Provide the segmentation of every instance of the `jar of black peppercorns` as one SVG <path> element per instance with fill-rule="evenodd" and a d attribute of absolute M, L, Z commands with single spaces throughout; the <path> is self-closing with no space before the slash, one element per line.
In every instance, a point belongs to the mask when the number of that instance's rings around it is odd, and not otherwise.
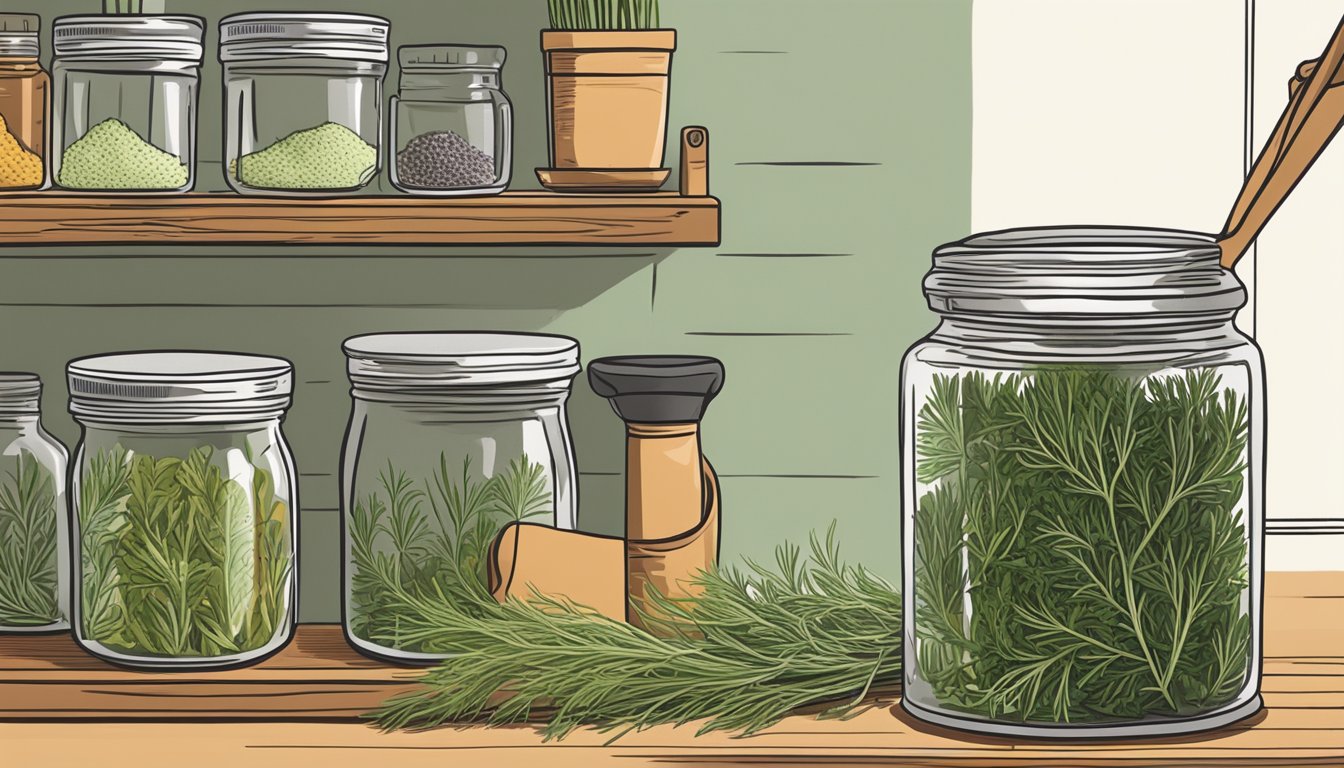
<path fill-rule="evenodd" d="M 503 47 L 437 46 L 406 46 L 399 49 L 400 75 L 399 94 L 392 99 L 394 153 L 391 164 L 391 180 L 399 190 L 418 195 L 452 196 L 497 194 L 505 190 L 511 178 L 512 152 L 512 108 L 501 86 L 501 73 L 506 54 Z"/>

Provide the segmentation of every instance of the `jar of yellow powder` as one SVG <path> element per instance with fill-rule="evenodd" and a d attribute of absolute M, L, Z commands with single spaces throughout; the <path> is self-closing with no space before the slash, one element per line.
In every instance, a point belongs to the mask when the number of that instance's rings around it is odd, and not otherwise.
<path fill-rule="evenodd" d="M 0 14 L 0 189 L 11 190 L 35 189 L 43 186 L 45 141 L 50 78 L 39 62 L 39 17 L 31 14 Z"/>

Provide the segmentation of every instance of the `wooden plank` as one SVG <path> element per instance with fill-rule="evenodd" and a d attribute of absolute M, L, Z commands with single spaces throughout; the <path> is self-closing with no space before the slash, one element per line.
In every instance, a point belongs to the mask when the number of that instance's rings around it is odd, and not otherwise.
<path fill-rule="evenodd" d="M 136 751 L 136 765 L 236 766 L 244 761 L 250 768 L 316 763 L 415 766 L 446 763 L 569 766 L 649 766 L 675 764 L 698 766 L 797 765 L 858 766 L 1059 766 L 1102 767 L 1344 766 L 1344 573 L 1270 574 L 1267 585 L 1263 712 L 1226 729 L 1188 736 L 1114 742 L 1057 742 L 972 735 L 922 724 L 901 711 L 895 695 L 879 695 L 855 718 L 841 722 L 796 715 L 750 739 L 716 733 L 694 738 L 695 723 L 682 728 L 661 727 L 626 735 L 608 745 L 609 735 L 585 729 L 558 743 L 546 743 L 535 727 L 445 728 L 425 732 L 386 734 L 352 722 L 358 713 L 411 684 L 415 671 L 384 667 L 351 652 L 335 625 L 300 626 L 294 642 L 277 656 L 249 669 L 210 673 L 137 673 L 111 668 L 84 655 L 65 637 L 0 637 L 0 721 L 0 742 L 14 765 L 39 764 L 57 748 L 72 761 L 107 765 L 108 748 L 127 743 L 153 743 L 153 750 Z M 48 722 L 14 722 L 26 717 Z"/>
<path fill-rule="evenodd" d="M 48 194 L 0 195 L 0 246 L 149 245 L 267 244 L 348 245 L 495 245 L 716 246 L 720 239 L 720 205 L 715 197 L 685 197 L 672 193 L 632 195 L 563 195 L 551 193 L 519 192 L 484 198 L 439 199 L 404 196 L 325 199 L 250 198 L 227 194 L 192 194 L 168 197 Z"/>

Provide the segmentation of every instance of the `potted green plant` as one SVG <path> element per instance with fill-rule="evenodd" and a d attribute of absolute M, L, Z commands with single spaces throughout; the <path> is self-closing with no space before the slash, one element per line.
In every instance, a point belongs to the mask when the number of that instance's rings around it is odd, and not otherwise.
<path fill-rule="evenodd" d="M 549 0 L 550 27 L 541 36 L 547 86 L 550 167 L 536 170 L 541 183 L 549 189 L 572 191 L 656 190 L 665 182 L 671 171 L 663 167 L 668 117 L 668 97 L 672 54 L 676 46 L 676 31 L 659 28 L 659 0 Z"/>

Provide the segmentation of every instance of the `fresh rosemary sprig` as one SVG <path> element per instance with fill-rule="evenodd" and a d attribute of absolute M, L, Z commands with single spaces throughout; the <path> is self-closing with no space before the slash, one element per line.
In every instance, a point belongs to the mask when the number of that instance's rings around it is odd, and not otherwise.
<path fill-rule="evenodd" d="M 64 482 L 63 478 L 56 480 L 31 452 L 22 449 L 13 457 L 15 468 L 0 479 L 0 627 L 38 627 L 52 624 L 62 619 L 58 589 L 58 512 L 56 508 L 56 482 Z"/>
<path fill-rule="evenodd" d="M 891 586 L 863 569 L 840 561 L 833 528 L 823 541 L 813 536 L 809 558 L 792 544 L 778 548 L 775 569 L 750 564 L 745 572 L 729 568 L 704 573 L 696 580 L 697 598 L 672 600 L 655 596 L 645 621 L 655 624 L 653 633 L 602 617 L 566 602 L 544 597 L 498 605 L 478 585 L 469 602 L 401 596 L 406 616 L 415 616 L 415 632 L 427 646 L 452 655 L 421 678 L 422 690 L 391 700 L 372 715 L 384 729 L 424 728 L 452 722 L 510 723 L 544 719 L 546 738 L 559 738 L 584 725 L 619 733 L 665 723 L 681 724 L 704 719 L 700 733 L 716 730 L 757 732 L 807 704 L 831 703 L 825 714 L 838 717 L 858 707 L 873 687 L 897 682 L 900 671 L 900 599 Z"/>
<path fill-rule="evenodd" d="M 276 497 L 269 473 L 257 466 L 249 489 L 224 475 L 210 447 L 194 448 L 185 459 L 132 454 L 120 447 L 91 456 L 80 480 L 81 636 L 115 651 L 138 656 L 209 657 L 256 650 L 271 642 L 289 610 L 289 583 L 292 565 L 287 505 Z"/>
<path fill-rule="evenodd" d="M 355 636 L 406 652 L 438 652 L 419 632 L 418 600 L 441 601 L 467 606 L 480 602 L 486 580 L 486 554 L 495 535 L 506 524 L 552 513 L 552 495 L 544 467 L 521 456 L 511 461 L 505 470 L 487 479 L 473 478 L 470 457 L 463 458 L 460 474 L 450 470 L 447 456 L 443 453 L 431 478 L 418 485 L 390 463 L 380 474 L 381 493 L 373 492 L 354 504 L 349 523 L 352 566 L 351 581 L 350 627 Z"/>
<path fill-rule="evenodd" d="M 1102 370 L 1046 369 L 1025 376 L 937 375 L 916 422 L 917 476 L 922 488 L 915 517 L 915 562 L 917 673 L 944 707 L 993 718 L 1048 722 L 1086 722 L 1189 715 L 1232 701 L 1250 670 L 1251 629 L 1246 607 L 1248 540 L 1244 515 L 1249 420 L 1246 401 L 1209 369 L 1147 379 Z"/>

